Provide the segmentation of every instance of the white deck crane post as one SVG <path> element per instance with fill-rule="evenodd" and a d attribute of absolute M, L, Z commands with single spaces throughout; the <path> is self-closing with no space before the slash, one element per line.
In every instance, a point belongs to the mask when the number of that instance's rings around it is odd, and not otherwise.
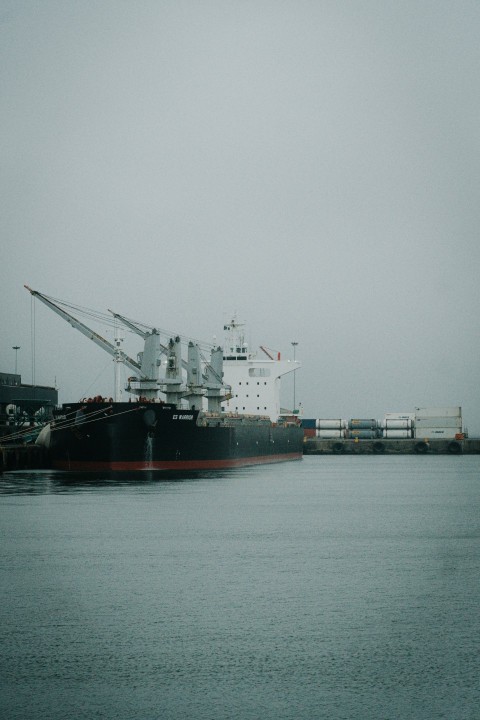
<path fill-rule="evenodd" d="M 137 324 L 121 315 L 109 309 L 109 311 L 112 315 L 135 333 L 143 338 L 145 342 L 153 335 L 159 335 L 159 331 L 154 328 L 149 332 L 141 329 Z M 168 347 L 160 342 L 158 337 L 158 346 L 161 354 L 167 355 L 169 351 Z M 188 362 L 182 359 L 182 366 L 184 370 L 188 370 Z M 143 356 L 142 358 L 142 368 L 143 366 Z"/>

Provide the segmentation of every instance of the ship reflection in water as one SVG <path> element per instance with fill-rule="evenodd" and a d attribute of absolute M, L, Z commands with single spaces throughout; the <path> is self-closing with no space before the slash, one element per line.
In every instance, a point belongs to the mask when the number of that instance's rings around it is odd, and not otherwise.
<path fill-rule="evenodd" d="M 219 471 L 212 470 L 196 471 L 159 471 L 148 469 L 137 471 L 116 471 L 95 472 L 48 470 L 16 471 L 6 472 L 0 475 L 0 495 L 27 495 L 52 494 L 73 491 L 92 491 L 125 487 L 129 487 L 141 489 L 166 483 L 180 483 L 205 480 L 221 482 L 240 472 L 248 472 L 254 468 L 232 468 Z"/>

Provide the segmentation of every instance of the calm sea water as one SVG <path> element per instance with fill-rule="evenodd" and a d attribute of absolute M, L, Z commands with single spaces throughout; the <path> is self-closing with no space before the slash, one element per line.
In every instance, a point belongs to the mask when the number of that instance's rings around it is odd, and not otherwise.
<path fill-rule="evenodd" d="M 419 719 L 477 720 L 480 716 L 480 457 L 306 457 L 303 461 L 173 480 L 146 474 L 95 477 L 47 472 L 8 473 L 0 477 L 0 664 L 0 717 L 5 718 L 66 719 L 280 719 L 376 720 Z"/>

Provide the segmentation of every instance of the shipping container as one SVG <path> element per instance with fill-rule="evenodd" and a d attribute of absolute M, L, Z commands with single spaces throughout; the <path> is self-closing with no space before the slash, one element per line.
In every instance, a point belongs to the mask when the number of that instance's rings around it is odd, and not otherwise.
<path fill-rule="evenodd" d="M 453 407 L 427 408 L 415 408 L 415 414 L 416 418 L 421 417 L 421 418 L 434 417 L 456 417 L 461 416 L 462 412 L 460 406 Z"/>
<path fill-rule="evenodd" d="M 412 421 L 415 419 L 415 413 L 400 413 L 396 412 L 398 413 L 385 413 L 384 417 L 384 421 L 389 420 L 404 419 L 408 419 Z"/>
<path fill-rule="evenodd" d="M 316 437 L 324 439 L 335 438 L 341 438 L 345 437 L 345 431 L 341 429 L 320 429 L 316 431 Z"/>
<path fill-rule="evenodd" d="M 407 429 L 412 429 L 412 420 L 408 419 L 385 419 L 382 424 L 382 428 L 390 430 Z"/>
<path fill-rule="evenodd" d="M 462 418 L 457 416 L 433 417 L 434 416 L 426 418 L 424 417 L 417 417 L 414 425 L 418 428 L 430 427 L 433 428 L 457 428 L 457 432 L 462 428 Z"/>
<path fill-rule="evenodd" d="M 373 439 L 378 437 L 376 429 L 353 429 L 348 431 L 348 437 L 354 439 L 356 438 L 361 439 Z"/>
<path fill-rule="evenodd" d="M 316 436 L 316 432 L 315 428 L 303 428 L 304 437 L 310 438 L 314 438 Z"/>
<path fill-rule="evenodd" d="M 378 427 L 378 422 L 374 419 L 351 419 L 348 424 L 348 428 L 352 430 L 375 429 Z"/>
<path fill-rule="evenodd" d="M 302 418 L 301 422 L 301 426 L 304 428 L 315 429 L 317 420 L 315 419 L 308 419 Z"/>
<path fill-rule="evenodd" d="M 446 428 L 432 427 L 428 428 L 425 427 L 421 428 L 415 428 L 415 437 L 419 439 L 454 439 L 458 432 L 456 428 Z"/>
<path fill-rule="evenodd" d="M 345 421 L 338 419 L 316 419 L 316 429 L 341 429 L 346 427 Z"/>
<path fill-rule="evenodd" d="M 383 437 L 387 439 L 404 439 L 412 437 L 412 429 L 383 429 Z"/>

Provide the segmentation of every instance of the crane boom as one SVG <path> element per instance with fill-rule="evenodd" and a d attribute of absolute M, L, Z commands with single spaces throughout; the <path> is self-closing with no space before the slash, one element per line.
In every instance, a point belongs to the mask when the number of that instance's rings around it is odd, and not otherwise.
<path fill-rule="evenodd" d="M 109 309 L 109 311 L 113 316 L 115 318 L 119 320 L 127 327 L 140 336 L 144 339 L 149 335 L 149 333 L 140 329 L 137 325 L 123 316 Z"/>
<path fill-rule="evenodd" d="M 271 349 L 264 346 L 260 346 L 260 349 L 272 360 L 280 360 L 280 352 L 275 350 L 271 350 Z M 276 359 L 275 357 L 276 354 Z"/>
<path fill-rule="evenodd" d="M 143 331 L 134 323 L 123 316 L 109 309 L 109 311 L 115 319 L 117 319 L 121 322 L 127 327 L 140 336 L 145 340 L 152 334 L 156 334 L 159 332 L 154 328 L 151 333 Z M 169 351 L 168 347 L 159 342 L 159 347 L 162 353 L 163 354 L 167 354 Z M 187 370 L 188 366 L 188 362 L 182 359 L 181 361 L 183 369 Z"/>
<path fill-rule="evenodd" d="M 78 330 L 87 337 L 108 353 L 127 366 L 135 372 L 139 372 L 141 368 L 140 364 L 131 358 L 117 347 L 70 314 L 51 300 L 51 299 L 39 292 L 32 289 L 27 285 L 23 286 L 30 292 L 32 296 L 36 297 L 40 300 L 48 307 L 63 318 L 73 327 Z"/>

